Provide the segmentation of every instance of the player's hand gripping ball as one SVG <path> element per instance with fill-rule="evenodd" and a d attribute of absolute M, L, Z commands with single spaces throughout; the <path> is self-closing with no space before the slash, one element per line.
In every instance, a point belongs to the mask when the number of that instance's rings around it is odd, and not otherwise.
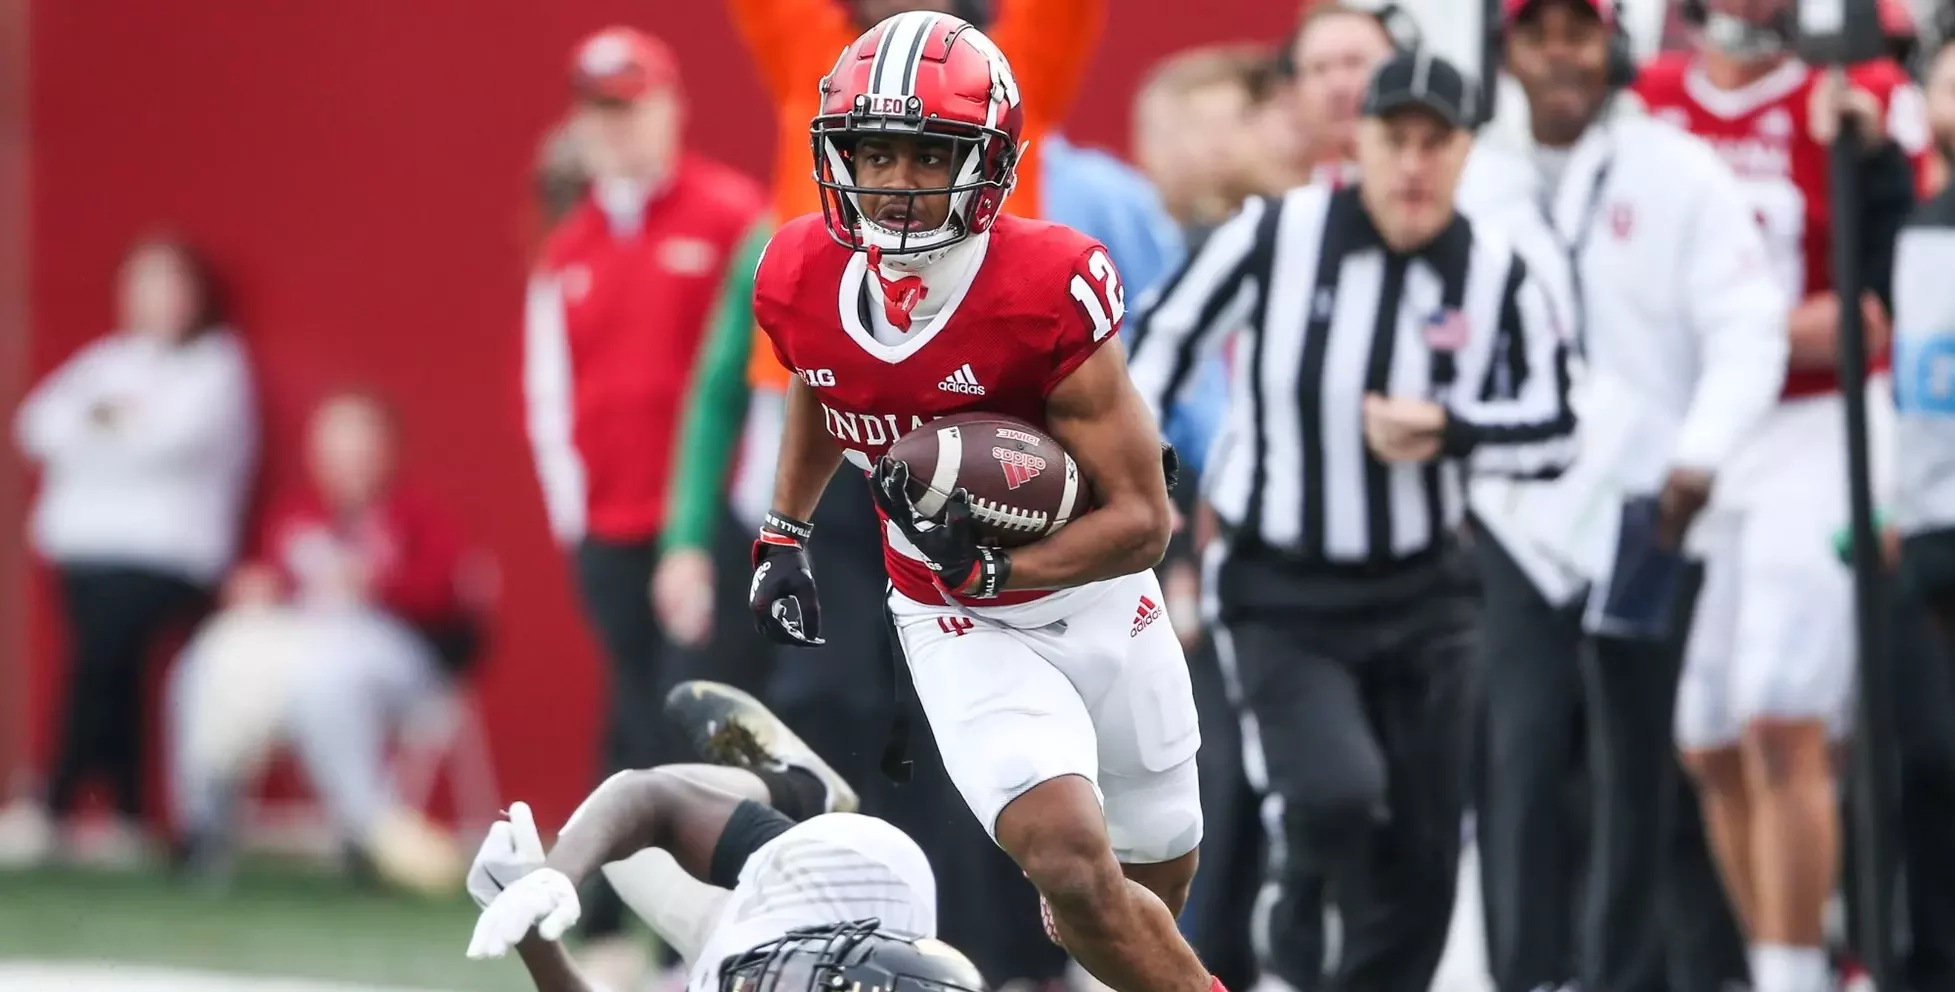
<path fill-rule="evenodd" d="M 909 467 L 886 456 L 879 460 L 871 476 L 871 495 L 885 515 L 924 556 L 943 588 L 951 592 L 985 597 L 996 596 L 1008 567 L 1008 558 L 996 548 L 982 546 L 974 522 L 970 495 L 960 488 L 951 493 L 933 513 L 925 514 L 911 497 Z"/>
<path fill-rule="evenodd" d="M 905 466 L 908 474 L 903 494 L 922 518 L 939 518 L 960 489 L 967 495 L 972 532 L 983 545 L 1008 548 L 1034 543 L 1054 533 L 1090 508 L 1090 489 L 1069 453 L 1042 429 L 1018 419 L 989 413 L 967 413 L 933 420 L 897 440 L 886 457 Z"/>

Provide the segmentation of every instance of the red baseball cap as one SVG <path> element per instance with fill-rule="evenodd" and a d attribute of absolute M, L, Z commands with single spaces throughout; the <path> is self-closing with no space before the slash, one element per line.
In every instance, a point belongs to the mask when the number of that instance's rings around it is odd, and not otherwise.
<path fill-rule="evenodd" d="M 1511 24 L 1541 0 L 1502 0 L 1502 20 L 1504 24 Z M 1612 0 L 1571 0 L 1571 2 L 1583 4 L 1594 10 L 1605 24 L 1613 25 L 1616 14 L 1616 3 Z"/>
<path fill-rule="evenodd" d="M 571 69 L 573 90 L 583 98 L 627 102 L 639 99 L 655 91 L 677 87 L 679 83 L 677 61 L 668 45 L 655 37 L 631 28 L 614 26 L 599 31 L 580 42 L 574 52 Z"/>

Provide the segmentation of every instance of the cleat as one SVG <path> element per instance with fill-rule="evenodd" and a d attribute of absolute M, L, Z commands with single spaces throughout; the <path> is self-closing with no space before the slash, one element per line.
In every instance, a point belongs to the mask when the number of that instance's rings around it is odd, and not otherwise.
<path fill-rule="evenodd" d="M 823 786 L 825 812 L 854 812 L 860 807 L 857 793 L 844 779 L 756 698 L 730 685 L 706 680 L 693 680 L 678 684 L 667 696 L 664 714 L 682 729 L 700 758 L 715 764 L 752 770 L 798 768 L 814 776 Z"/>

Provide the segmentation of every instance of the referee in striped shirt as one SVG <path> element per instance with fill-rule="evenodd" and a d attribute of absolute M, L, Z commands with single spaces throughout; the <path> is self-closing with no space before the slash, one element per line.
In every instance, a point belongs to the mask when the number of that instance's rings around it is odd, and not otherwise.
<path fill-rule="evenodd" d="M 1323 881 L 1335 892 L 1345 923 L 1336 988 L 1424 992 L 1444 948 L 1452 908 L 1470 733 L 1477 599 L 1471 571 L 1455 543 L 1469 472 L 1551 477 L 1573 457 L 1568 358 L 1548 295 L 1508 246 L 1456 214 L 1453 199 L 1480 107 L 1475 81 L 1427 50 L 1398 53 L 1371 78 L 1357 143 L 1361 182 L 1340 190 L 1308 185 L 1276 199 L 1251 201 L 1167 284 L 1136 329 L 1130 374 L 1157 413 L 1169 405 L 1208 351 L 1235 330 L 1230 414 L 1203 486 L 1226 535 L 1210 553 L 1210 607 L 1220 610 L 1218 644 L 1245 705 L 1245 757 L 1277 834 L 1257 943 L 1266 971 L 1301 990 L 1321 985 Z"/>

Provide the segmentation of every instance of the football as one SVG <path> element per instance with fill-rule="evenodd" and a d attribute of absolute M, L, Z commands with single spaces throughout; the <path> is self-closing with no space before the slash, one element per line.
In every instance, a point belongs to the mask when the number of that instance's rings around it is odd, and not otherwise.
<path fill-rule="evenodd" d="M 929 516 L 939 512 L 950 495 L 961 487 L 970 495 L 973 520 L 982 539 L 1001 548 L 1029 544 L 1055 532 L 1089 508 L 1087 488 L 1074 461 L 1058 442 L 1035 426 L 1015 418 L 985 413 L 966 413 L 934 420 L 901 437 L 889 450 L 889 457 L 906 465 L 910 474 L 909 495 L 919 510 Z"/>

